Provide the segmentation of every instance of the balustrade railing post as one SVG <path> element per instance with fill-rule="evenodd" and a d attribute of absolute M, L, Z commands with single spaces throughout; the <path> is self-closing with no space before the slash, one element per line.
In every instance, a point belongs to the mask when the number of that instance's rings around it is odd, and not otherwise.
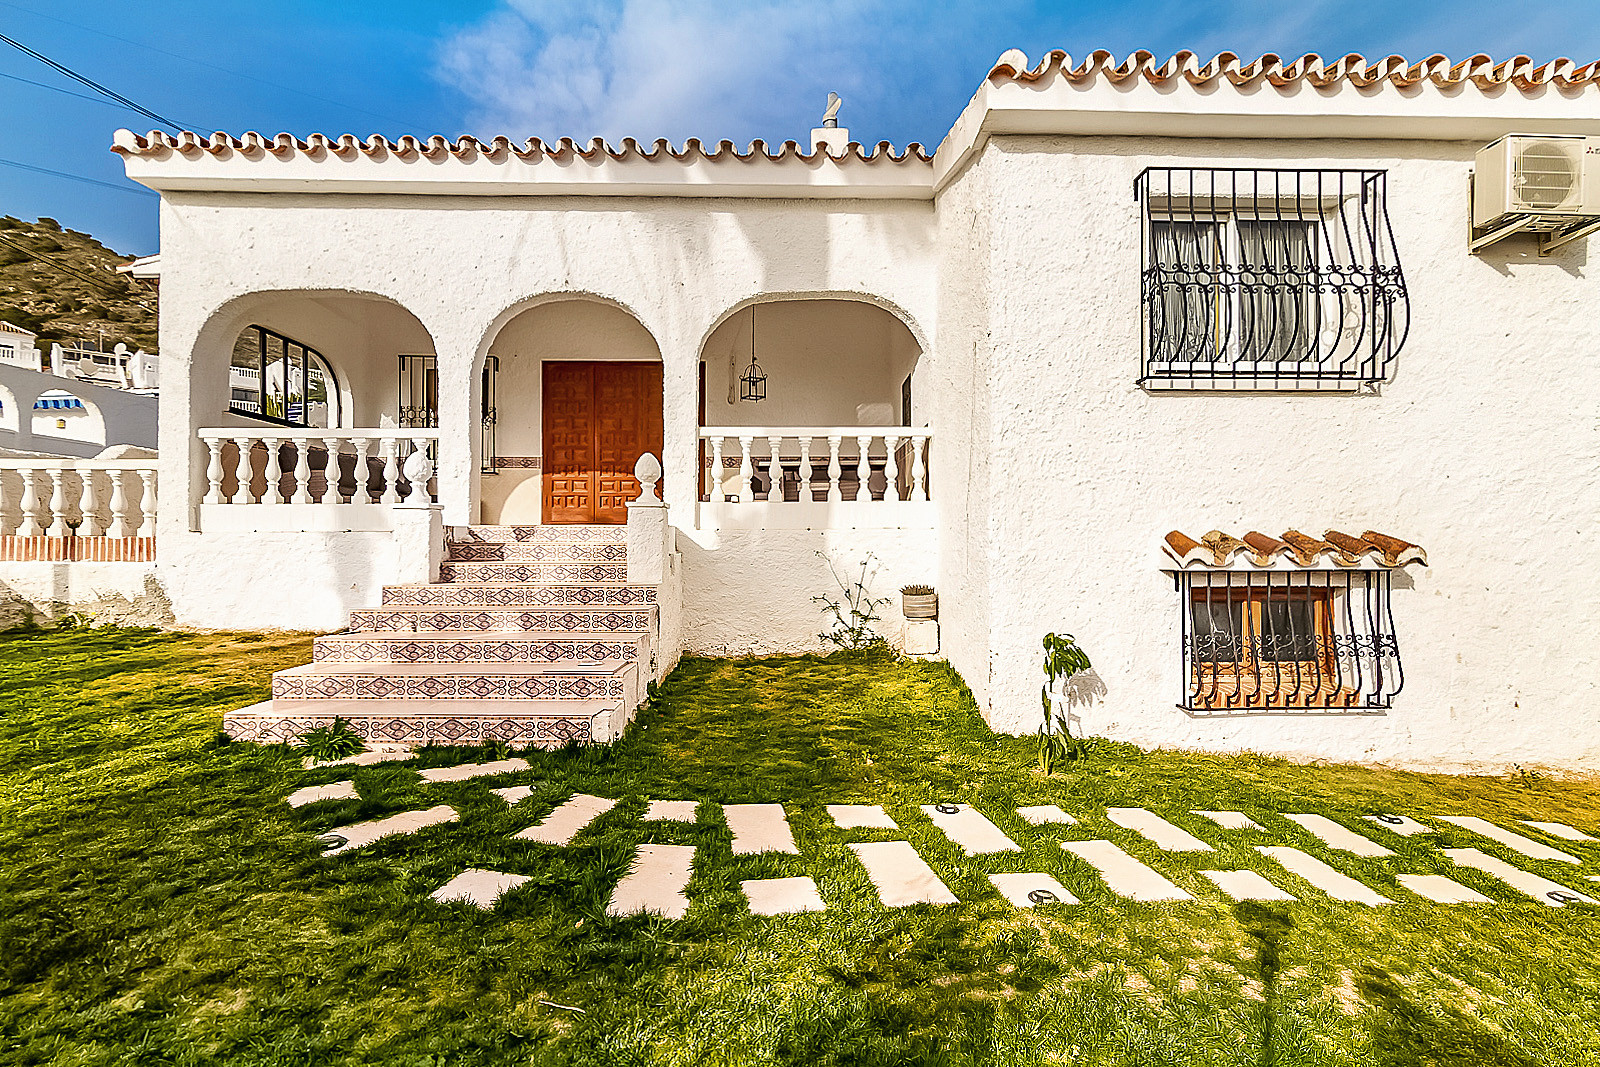
<path fill-rule="evenodd" d="M 799 463 L 801 468 L 797 472 L 797 481 L 799 485 L 799 501 L 804 502 L 810 502 L 814 501 L 813 487 L 814 473 L 811 462 L 811 450 L 813 438 L 809 435 L 802 433 L 798 438 L 800 456 Z"/>
<path fill-rule="evenodd" d="M 150 469 L 142 469 L 138 471 L 142 486 L 142 493 L 140 501 L 141 515 L 141 524 L 138 533 L 142 535 L 147 528 L 150 536 L 154 536 L 157 513 L 157 471 Z"/>
<path fill-rule="evenodd" d="M 356 504 L 369 504 L 374 501 L 369 486 L 370 472 L 368 458 L 371 442 L 368 437 L 354 438 L 355 460 L 353 471 L 355 486 L 350 502 Z"/>
<path fill-rule="evenodd" d="M 21 512 L 21 521 L 18 535 L 25 536 L 37 536 L 43 533 L 43 528 L 40 524 L 37 512 L 40 505 L 36 485 L 37 471 L 25 468 L 19 472 L 23 483 L 23 489 L 19 504 Z"/>
<path fill-rule="evenodd" d="M 112 519 L 109 536 L 115 538 L 124 538 L 130 535 L 127 523 L 128 501 L 124 484 L 124 471 L 119 468 L 112 468 L 108 472 L 112 487 L 112 494 L 110 504 Z"/>
<path fill-rule="evenodd" d="M 884 439 L 886 448 L 885 481 L 884 501 L 897 501 L 901 499 L 899 490 L 898 481 L 899 474 L 897 452 L 898 444 L 901 439 L 899 435 L 886 435 Z"/>
<path fill-rule="evenodd" d="M 65 537 L 71 531 L 68 522 L 68 509 L 66 488 L 67 470 L 63 468 L 53 471 L 53 488 L 49 506 L 52 519 L 47 532 L 50 536 Z"/>
<path fill-rule="evenodd" d="M 855 439 L 858 446 L 857 469 L 858 487 L 856 499 L 860 501 L 870 501 L 872 497 L 870 489 L 870 473 L 869 450 L 873 437 L 858 435 Z"/>
<path fill-rule="evenodd" d="M 324 481 L 324 487 L 321 495 L 316 498 L 317 502 L 338 504 L 344 502 L 339 484 L 341 476 L 339 461 L 340 443 L 338 439 L 324 436 L 315 439 L 321 443 L 323 451 L 321 475 Z"/>
<path fill-rule="evenodd" d="M 400 463 L 397 455 L 399 442 L 396 438 L 386 437 L 380 440 L 381 453 L 384 459 L 384 487 L 379 501 L 385 504 L 395 504 L 401 500 L 398 488 L 400 469 Z"/>
<path fill-rule="evenodd" d="M 926 467 L 924 453 L 929 437 L 925 435 L 913 435 L 912 469 L 910 499 L 914 501 L 925 501 L 930 498 L 925 487 Z"/>
<path fill-rule="evenodd" d="M 751 456 L 751 447 L 753 436 L 743 435 L 739 438 L 741 446 L 741 461 L 739 471 L 739 482 L 736 488 L 735 500 L 742 503 L 752 499 L 751 483 L 753 476 L 753 470 Z"/>
<path fill-rule="evenodd" d="M 80 521 L 79 536 L 99 536 L 102 532 L 102 527 L 96 514 L 97 504 L 92 471 L 88 469 L 80 469 L 81 480 L 79 502 Z"/>
<path fill-rule="evenodd" d="M 223 502 L 222 487 L 224 472 L 222 457 L 223 438 L 210 437 L 205 439 L 209 454 L 209 460 L 206 473 L 209 488 L 203 499 L 204 504 L 218 504 Z"/>
<path fill-rule="evenodd" d="M 267 437 L 263 439 L 267 449 L 267 460 L 265 470 L 266 487 L 261 501 L 265 504 L 280 504 L 284 502 L 280 485 L 282 474 L 280 451 L 282 439 L 274 437 Z"/>
<path fill-rule="evenodd" d="M 237 504 L 247 504 L 256 503 L 252 487 L 253 475 L 251 455 L 253 447 L 253 438 L 237 437 L 232 439 L 237 451 L 235 466 L 236 487 L 233 497 L 227 502 Z"/>
<path fill-rule="evenodd" d="M 710 479 L 709 496 L 711 500 L 719 503 L 725 502 L 723 454 L 725 438 L 719 434 L 712 439 L 712 467 Z"/>
<path fill-rule="evenodd" d="M 310 485 L 309 437 L 297 437 L 292 439 L 297 454 L 293 474 L 296 487 L 290 501 L 299 505 L 313 502 Z"/>
<path fill-rule="evenodd" d="M 6 484 L 4 471 L 0 471 L 0 535 L 8 535 L 12 532 L 10 521 L 7 515 L 10 500 L 10 496 Z"/>
<path fill-rule="evenodd" d="M 842 439 L 841 435 L 830 435 L 828 439 L 830 456 L 828 467 L 829 478 L 827 500 L 832 501 L 839 501 L 843 500 L 841 487 L 842 471 L 839 452 Z"/>
<path fill-rule="evenodd" d="M 783 437 L 767 436 L 767 441 L 769 449 L 769 454 L 767 466 L 767 474 L 769 482 L 768 495 L 768 502 L 783 502 L 785 498 L 782 485 L 783 474 L 780 461 L 780 455 Z"/>

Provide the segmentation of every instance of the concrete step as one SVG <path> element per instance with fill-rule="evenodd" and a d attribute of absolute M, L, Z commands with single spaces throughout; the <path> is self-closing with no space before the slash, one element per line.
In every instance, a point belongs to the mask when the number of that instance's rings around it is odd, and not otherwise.
<path fill-rule="evenodd" d="M 471 700 L 535 701 L 596 699 L 621 702 L 629 708 L 636 706 L 640 686 L 637 665 L 634 661 L 606 660 L 585 664 L 464 663 L 460 664 L 410 663 L 314 663 L 274 673 L 272 686 L 273 700 L 395 700 L 416 701 Z"/>
<path fill-rule="evenodd" d="M 349 630 L 354 633 L 379 632 L 419 633 L 445 631 L 478 631 L 561 632 L 591 634 L 654 633 L 658 613 L 655 605 L 632 607 L 557 604 L 528 609 L 413 607 L 388 606 L 352 611 Z"/>
<path fill-rule="evenodd" d="M 498 544 L 535 542 L 560 543 L 625 544 L 627 528 L 623 525 L 472 525 L 448 527 L 447 535 L 451 541 Z"/>
<path fill-rule="evenodd" d="M 535 560 L 463 561 L 447 560 L 441 564 L 440 579 L 446 583 L 466 582 L 477 583 L 529 583 L 562 584 L 601 582 L 606 583 L 627 583 L 627 567 L 625 562 L 599 562 Z"/>
<path fill-rule="evenodd" d="M 517 747 L 557 748 L 571 741 L 582 743 L 608 739 L 616 732 L 612 724 L 625 718 L 621 701 L 602 699 L 560 700 L 361 700 L 272 700 L 224 713 L 223 730 L 232 739 L 268 743 L 294 741 L 310 730 L 331 724 L 336 716 L 345 718 L 371 745 L 473 744 L 496 739 Z"/>
<path fill-rule="evenodd" d="M 451 541 L 446 544 L 446 559 L 453 562 L 496 561 L 592 563 L 626 563 L 626 544 L 586 541 L 572 542 L 536 541 L 504 543 L 487 543 L 472 541 Z"/>
<path fill-rule="evenodd" d="M 648 633 L 593 634 L 562 632 L 504 631 L 431 631 L 420 633 L 344 633 L 314 639 L 314 663 L 564 663 L 608 660 L 649 661 L 650 641 Z"/>
<path fill-rule="evenodd" d="M 588 607 L 617 606 L 641 607 L 656 604 L 657 588 L 651 585 L 632 585 L 613 583 L 538 585 L 521 582 L 493 583 L 454 582 L 387 586 L 383 590 L 382 605 L 397 607 L 511 607 L 584 606 Z"/>

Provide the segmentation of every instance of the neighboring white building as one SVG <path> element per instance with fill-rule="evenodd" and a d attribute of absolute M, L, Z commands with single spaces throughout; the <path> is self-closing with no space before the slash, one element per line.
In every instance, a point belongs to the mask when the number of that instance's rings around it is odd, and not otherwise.
<path fill-rule="evenodd" d="M 35 347 L 20 352 L 15 360 L 0 359 L 0 449 L 70 457 L 93 457 L 109 447 L 124 445 L 153 450 L 157 443 L 157 357 L 119 343 L 109 352 L 74 345 L 71 349 L 58 343 L 51 346 L 48 369 L 41 369 L 43 359 Z"/>
<path fill-rule="evenodd" d="M 0 320 L 0 364 L 35 370 L 41 370 L 41 361 L 40 354 L 36 346 L 37 334 L 4 320 Z"/>
<path fill-rule="evenodd" d="M 1063 693 L 1076 729 L 1142 744 L 1431 765 L 1600 764 L 1600 667 L 1583 638 L 1600 622 L 1599 345 L 1591 328 L 1600 291 L 1578 223 L 1506 215 L 1472 235 L 1510 237 L 1471 251 L 1469 192 L 1477 151 L 1505 134 L 1600 135 L 1600 67 L 1528 63 L 1198 61 L 1006 53 L 935 152 L 863 147 L 827 127 L 805 148 L 400 139 L 116 134 L 129 177 L 161 193 L 162 507 L 157 572 L 182 624 L 308 629 L 358 631 L 319 642 L 318 662 L 279 677 L 276 703 L 229 719 L 236 736 L 281 736 L 340 711 L 375 738 L 611 736 L 647 678 L 689 653 L 816 649 L 819 596 L 865 561 L 873 594 L 927 581 L 941 594 L 937 643 L 997 730 L 1031 732 L 1040 724 L 1041 636 L 1073 632 L 1096 664 Z M 503 669 L 419 667 L 417 659 L 477 661 L 504 654 L 583 660 L 545 687 L 590 720 L 548 727 Z M 638 604 L 656 605 L 642 645 L 584 655 L 506 637 L 560 626 L 628 629 Z M 631 472 L 641 451 L 660 456 L 668 528 L 640 494 Z M 896 600 L 883 629 L 922 648 L 931 636 L 901 624 Z M 400 503 L 402 468 L 431 491 Z"/>

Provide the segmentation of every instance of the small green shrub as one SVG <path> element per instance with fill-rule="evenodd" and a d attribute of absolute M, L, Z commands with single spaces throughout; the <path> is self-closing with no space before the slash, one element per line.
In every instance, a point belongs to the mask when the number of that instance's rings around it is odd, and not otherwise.
<path fill-rule="evenodd" d="M 1049 633 L 1043 638 L 1045 684 L 1042 688 L 1043 722 L 1038 732 L 1037 757 L 1038 770 L 1045 775 L 1051 774 L 1058 763 L 1081 760 L 1089 754 L 1090 749 L 1086 741 L 1071 736 L 1069 716 L 1052 708 L 1051 690 L 1074 675 L 1091 668 L 1091 662 L 1072 635 Z"/>
<path fill-rule="evenodd" d="M 913 583 L 901 587 L 900 591 L 903 595 L 914 596 L 924 596 L 933 594 L 935 591 L 931 585 L 920 583 Z"/>
<path fill-rule="evenodd" d="M 885 640 L 872 629 L 872 623 L 881 618 L 877 610 L 889 600 L 870 596 L 865 584 L 867 574 L 874 557 L 870 554 L 862 561 L 859 576 L 852 582 L 847 582 L 829 562 L 829 567 L 840 589 L 841 595 L 838 599 L 827 595 L 813 597 L 813 602 L 821 604 L 823 613 L 832 619 L 832 628 L 818 635 L 822 641 L 840 650 L 853 651 L 863 650 L 881 643 Z"/>
<path fill-rule="evenodd" d="M 347 757 L 365 750 L 364 740 L 342 716 L 336 716 L 332 723 L 309 731 L 300 737 L 301 745 L 315 762 L 327 762 Z"/>

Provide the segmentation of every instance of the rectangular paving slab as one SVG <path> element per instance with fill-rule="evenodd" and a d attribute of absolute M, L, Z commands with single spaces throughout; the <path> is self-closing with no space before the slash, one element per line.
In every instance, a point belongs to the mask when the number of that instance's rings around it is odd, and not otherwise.
<path fill-rule="evenodd" d="M 1548 822 L 1528 820 L 1522 820 L 1523 823 L 1552 836 L 1574 842 L 1596 842 L 1597 839 L 1569 825 L 1557 822 Z"/>
<path fill-rule="evenodd" d="M 331 761 L 319 762 L 308 756 L 303 761 L 303 766 L 307 769 L 318 766 L 367 766 L 394 761 L 403 761 L 415 758 L 416 754 L 412 749 L 394 749 L 375 749 L 361 752 L 354 755 Z M 264 710 L 270 710 L 272 701 L 264 703 Z"/>
<path fill-rule="evenodd" d="M 1439 833 L 1437 829 L 1409 817 L 1385 813 L 1374 815 L 1363 816 L 1363 819 L 1393 833 L 1403 836 L 1412 836 Z"/>
<path fill-rule="evenodd" d="M 506 774 L 526 770 L 530 767 L 526 760 L 517 758 L 474 764 L 464 764 L 450 767 L 430 768 L 419 771 L 421 778 L 428 783 L 455 782 L 483 776 Z"/>
<path fill-rule="evenodd" d="M 697 801 L 653 800 L 641 818 L 646 821 L 659 821 L 696 822 Z"/>
<path fill-rule="evenodd" d="M 590 795 L 577 794 L 555 809 L 539 824 L 525 829 L 512 836 L 516 839 L 561 846 L 568 845 L 576 835 L 596 819 L 616 805 L 617 801 Z"/>
<path fill-rule="evenodd" d="M 752 914 L 767 916 L 786 914 L 823 911 L 825 907 L 815 883 L 810 877 L 801 877 L 744 880 L 739 884 L 748 901 Z"/>
<path fill-rule="evenodd" d="M 491 789 L 491 792 L 500 797 L 509 805 L 515 805 L 530 796 L 533 791 L 531 787 L 524 785 L 513 786 Z"/>
<path fill-rule="evenodd" d="M 1398 874 L 1396 879 L 1403 888 L 1436 903 L 1453 904 L 1460 903 L 1491 904 L 1493 900 L 1444 876 L 1436 875 Z"/>
<path fill-rule="evenodd" d="M 458 901 L 472 904 L 483 909 L 493 908 L 502 895 L 530 880 L 530 876 L 468 868 L 429 895 L 432 899 L 441 903 Z"/>
<path fill-rule="evenodd" d="M 1392 851 L 1363 836 L 1356 834 L 1341 824 L 1319 814 L 1307 813 L 1285 813 L 1284 817 L 1296 823 L 1332 848 L 1349 852 L 1358 856 L 1373 858 L 1393 855 Z"/>
<path fill-rule="evenodd" d="M 862 804 L 836 804 L 826 806 L 826 810 L 837 826 L 843 829 L 898 829 L 897 825 L 881 806 Z"/>
<path fill-rule="evenodd" d="M 772 852 L 799 854 L 781 804 L 726 804 L 724 808 L 725 819 L 733 835 L 732 851 L 736 856 Z"/>
<path fill-rule="evenodd" d="M 439 805 L 428 809 L 403 812 L 380 819 L 335 828 L 325 833 L 344 839 L 344 843 L 325 850 L 324 856 L 332 856 L 364 847 L 388 836 L 412 833 L 425 827 L 455 821 L 458 817 L 456 811 L 448 805 Z"/>
<path fill-rule="evenodd" d="M 1205 817 L 1224 829 L 1235 830 L 1251 830 L 1260 831 L 1262 828 L 1245 814 L 1237 811 L 1215 811 L 1195 810 L 1190 813 Z"/>
<path fill-rule="evenodd" d="M 1578 902 L 1594 903 L 1592 899 L 1560 884 L 1523 870 L 1476 849 L 1443 849 L 1445 855 L 1458 865 L 1478 870 L 1502 881 L 1530 897 L 1550 906 L 1559 907 Z"/>
<path fill-rule="evenodd" d="M 968 856 L 1006 851 L 1020 851 L 1020 847 L 1013 842 L 996 826 L 981 813 L 967 805 L 953 804 L 922 805 L 921 809 L 943 833 L 959 846 Z"/>
<path fill-rule="evenodd" d="M 1112 891 L 1118 895 L 1137 901 L 1176 901 L 1192 899 L 1191 895 L 1111 842 L 1099 840 L 1062 842 L 1061 847 L 1073 853 L 1095 868 Z"/>
<path fill-rule="evenodd" d="M 627 873 L 616 887 L 607 908 L 607 915 L 622 916 L 646 912 L 672 919 L 682 918 L 690 905 L 685 891 L 691 875 L 694 847 L 681 845 L 646 844 L 640 846 Z"/>
<path fill-rule="evenodd" d="M 1456 816 L 1432 816 L 1439 821 L 1448 822 L 1488 838 L 1531 859 L 1571 863 L 1577 866 L 1581 862 L 1577 857 L 1504 829 L 1481 818 Z"/>
<path fill-rule="evenodd" d="M 1276 861 L 1287 870 L 1303 879 L 1333 899 L 1372 906 L 1391 904 L 1392 902 L 1363 884 L 1296 848 L 1285 846 L 1258 846 L 1258 851 Z"/>
<path fill-rule="evenodd" d="M 329 784 L 304 787 L 293 792 L 285 799 L 289 805 L 296 808 L 326 800 L 358 799 L 353 782 L 345 781 Z"/>
<path fill-rule="evenodd" d="M 1115 824 L 1139 834 L 1166 851 L 1184 852 L 1189 851 L 1215 851 L 1212 847 L 1180 828 L 1146 809 L 1137 807 L 1106 808 L 1106 818 Z"/>
<path fill-rule="evenodd" d="M 1256 900 L 1296 901 L 1296 897 L 1275 886 L 1259 873 L 1251 870 L 1201 870 L 1201 874 L 1218 886 L 1221 891 L 1236 901 Z"/>
<path fill-rule="evenodd" d="M 954 904 L 959 902 L 907 841 L 853 843 L 849 845 L 861 861 L 885 906 L 896 907 L 919 903 Z"/>
<path fill-rule="evenodd" d="M 1078 904 L 1078 900 L 1051 875 L 1043 873 L 994 873 L 989 875 L 989 879 L 1002 896 L 1016 907 L 1033 907 L 1051 903 Z"/>
<path fill-rule="evenodd" d="M 1061 824 L 1068 825 L 1076 825 L 1078 821 L 1055 804 L 1043 804 L 1017 808 L 1017 814 L 1027 822 L 1033 825 Z"/>

